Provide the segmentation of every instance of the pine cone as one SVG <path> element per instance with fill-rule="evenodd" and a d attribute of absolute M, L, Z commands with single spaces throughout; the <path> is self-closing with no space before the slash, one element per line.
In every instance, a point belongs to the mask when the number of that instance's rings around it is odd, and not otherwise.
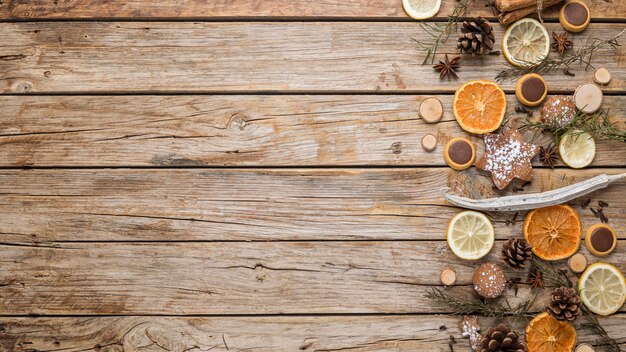
<path fill-rule="evenodd" d="M 489 53 L 493 48 L 495 41 L 495 37 L 492 26 L 487 20 L 482 17 L 473 17 L 464 22 L 461 31 L 462 33 L 457 42 L 457 46 L 461 52 L 471 54 L 473 55 Z"/>
<path fill-rule="evenodd" d="M 532 256 L 531 245 L 524 239 L 509 239 L 504 245 L 501 254 L 502 259 L 511 267 L 516 270 L 520 270 L 526 268 L 526 261 Z"/>
<path fill-rule="evenodd" d="M 491 327 L 483 334 L 480 344 L 476 351 L 479 352 L 496 352 L 500 351 L 505 352 L 526 352 L 527 348 L 525 344 L 521 342 L 518 334 L 507 326 L 501 324 L 495 328 Z"/>
<path fill-rule="evenodd" d="M 560 287 L 554 290 L 551 295 L 551 300 L 547 308 L 548 313 L 558 320 L 573 321 L 581 314 L 580 304 L 581 306 L 581 300 L 574 288 Z"/>

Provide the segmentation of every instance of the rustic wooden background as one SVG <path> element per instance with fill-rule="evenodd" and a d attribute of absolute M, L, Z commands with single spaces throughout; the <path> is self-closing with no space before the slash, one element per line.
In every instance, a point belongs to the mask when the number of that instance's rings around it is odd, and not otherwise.
<path fill-rule="evenodd" d="M 459 81 L 440 81 L 410 39 L 427 37 L 418 24 L 406 17 L 399 0 L 161 0 L 0 0 L 0 351 L 449 351 L 450 334 L 456 338 L 455 351 L 468 350 L 456 326 L 458 318 L 423 297 L 428 288 L 439 284 L 437 275 L 445 265 L 456 269 L 460 277 L 452 292 L 469 292 L 474 263 L 460 261 L 445 249 L 444 235 L 448 220 L 460 210 L 443 202 L 438 189 L 447 185 L 466 195 L 496 195 L 487 176 L 474 170 L 456 173 L 443 165 L 442 144 L 452 137 L 464 135 L 449 112 L 453 93 L 463 80 L 493 77 L 507 65 L 503 57 L 464 58 Z M 535 181 L 522 192 L 549 190 L 602 173 L 626 173 L 626 149 L 622 143 L 600 142 L 596 160 L 588 170 L 536 168 Z M 572 36 L 577 47 L 589 38 L 608 38 L 626 29 L 626 2 L 621 0 L 591 0 L 593 20 L 588 30 Z M 626 57 L 622 49 L 598 53 L 593 62 L 612 71 L 613 80 L 606 88 L 605 105 L 617 123 L 624 123 Z M 605 212 L 621 237 L 617 252 L 606 259 L 626 271 L 625 181 L 591 196 L 610 203 Z M 571 93 L 579 83 L 591 81 L 592 72 L 575 65 L 573 79 L 559 72 L 547 77 L 551 93 Z M 513 224 L 511 214 L 492 214 L 499 240 L 488 259 L 496 260 L 503 240 L 520 233 L 522 213 Z M 421 100 L 431 95 L 441 99 L 446 109 L 443 121 L 435 125 L 423 124 L 416 112 Z M 626 308 L 602 322 L 610 333 L 626 346 Z M 429 154 L 419 146 L 422 135 L 436 133 L 440 148 Z M 469 13 L 493 18 L 491 10 L 478 0 Z M 545 13 L 548 30 L 561 30 L 553 10 Z M 574 201 L 586 226 L 599 221 Z M 505 82 L 510 113 L 514 116 L 513 82 Z M 437 22 L 452 10 L 453 0 L 445 0 Z M 441 51 L 455 53 L 453 39 Z M 593 337 L 581 331 L 579 341 L 593 341 Z M 519 298 L 527 295 L 530 287 L 521 284 Z M 498 42 L 505 29 L 495 25 Z"/>

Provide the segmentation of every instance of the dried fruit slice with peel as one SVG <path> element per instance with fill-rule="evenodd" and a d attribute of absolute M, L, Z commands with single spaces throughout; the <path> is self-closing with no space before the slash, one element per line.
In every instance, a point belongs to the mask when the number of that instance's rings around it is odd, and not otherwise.
<path fill-rule="evenodd" d="M 475 80 L 466 82 L 456 91 L 453 103 L 453 113 L 460 126 L 465 130 L 471 133 L 481 134 L 492 132 L 500 127 L 506 111 L 506 95 L 499 85 L 494 82 L 486 80 Z"/>
<path fill-rule="evenodd" d="M 579 215 L 570 207 L 566 205 L 555 205 L 553 206 L 533 210 L 528 213 L 524 222 L 523 231 L 525 239 L 531 244 L 533 253 L 544 260 L 558 260 L 567 258 L 577 252 L 581 243 L 582 229 Z"/>

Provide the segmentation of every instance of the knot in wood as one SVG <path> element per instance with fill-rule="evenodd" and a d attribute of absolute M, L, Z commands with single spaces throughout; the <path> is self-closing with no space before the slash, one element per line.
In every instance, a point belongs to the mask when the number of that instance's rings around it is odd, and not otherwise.
<path fill-rule="evenodd" d="M 241 131 L 245 130 L 244 129 L 247 125 L 246 116 L 243 114 L 239 112 L 232 114 L 229 120 L 228 125 L 229 128 L 238 129 Z"/>

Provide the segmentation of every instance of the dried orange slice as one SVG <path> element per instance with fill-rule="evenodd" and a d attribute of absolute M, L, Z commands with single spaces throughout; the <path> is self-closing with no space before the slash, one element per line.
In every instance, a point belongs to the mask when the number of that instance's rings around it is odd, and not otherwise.
<path fill-rule="evenodd" d="M 524 222 L 523 231 L 525 239 L 532 245 L 532 251 L 539 257 L 545 260 L 558 260 L 567 258 L 577 252 L 581 242 L 582 228 L 579 216 L 572 208 L 566 205 L 556 205 L 534 210 L 528 213 Z"/>
<path fill-rule="evenodd" d="M 526 329 L 526 344 L 529 352 L 572 352 L 575 346 L 577 338 L 576 331 L 574 327 L 571 323 L 557 320 L 549 315 L 548 313 L 544 312 L 535 317 L 529 324 Z"/>
<path fill-rule="evenodd" d="M 465 130 L 471 133 L 481 134 L 491 132 L 499 128 L 503 120 L 506 109 L 506 97 L 504 92 L 499 85 L 494 82 L 485 80 L 473 80 L 464 84 L 456 91 L 453 103 L 453 113 L 460 126 Z"/>

